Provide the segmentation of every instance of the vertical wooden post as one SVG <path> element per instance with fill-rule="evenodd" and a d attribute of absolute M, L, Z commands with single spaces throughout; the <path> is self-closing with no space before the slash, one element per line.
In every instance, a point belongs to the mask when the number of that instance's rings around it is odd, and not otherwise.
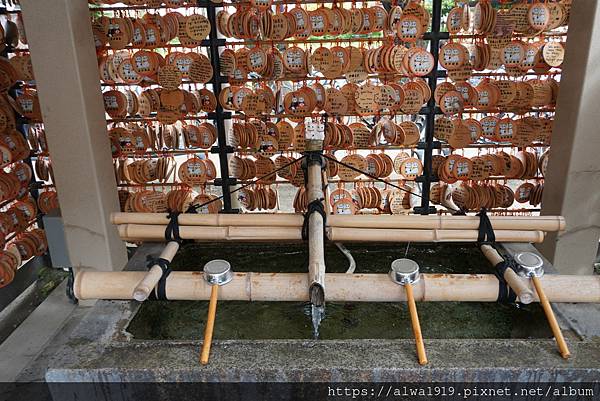
<path fill-rule="evenodd" d="M 597 111 L 600 92 L 600 82 L 597 78 L 600 53 L 600 3 L 595 1 L 574 1 L 572 4 L 560 87 L 552 136 L 552 145 L 545 182 L 542 206 L 542 215 L 562 215 L 566 219 L 566 231 L 559 233 L 549 233 L 543 244 L 537 247 L 561 274 L 591 274 L 598 247 L 600 236 L 600 198 L 597 191 L 600 186 L 600 159 L 597 154 L 600 144 L 600 136 L 597 131 L 600 126 L 600 115 Z"/>
<path fill-rule="evenodd" d="M 87 0 L 21 0 L 21 4 L 45 126 L 49 150 L 52 159 L 56 186 L 60 203 L 70 261 L 74 267 L 83 267 L 104 270 L 121 270 L 127 262 L 127 253 L 115 227 L 109 223 L 110 212 L 119 211 L 119 205 L 104 110 L 99 81 L 98 68 Z"/>

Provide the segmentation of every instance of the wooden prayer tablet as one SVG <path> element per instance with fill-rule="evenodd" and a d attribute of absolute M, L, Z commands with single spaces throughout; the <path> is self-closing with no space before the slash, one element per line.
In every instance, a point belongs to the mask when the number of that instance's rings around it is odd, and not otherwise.
<path fill-rule="evenodd" d="M 565 50 L 561 42 L 548 42 L 543 45 L 542 50 L 543 59 L 549 66 L 554 67 L 559 67 L 562 63 L 564 59 Z"/>
<path fill-rule="evenodd" d="M 103 93 L 104 105 L 106 113 L 113 118 L 124 117 L 127 111 L 127 101 L 126 96 L 122 92 L 115 90 L 111 90 Z"/>
<path fill-rule="evenodd" d="M 213 69 L 209 59 L 205 55 L 199 54 L 198 55 L 197 59 L 193 61 L 189 68 L 188 73 L 189 78 L 192 82 L 205 83 L 209 82 L 213 76 Z"/>
<path fill-rule="evenodd" d="M 469 55 L 467 50 L 464 46 L 459 43 L 446 43 L 440 50 L 439 61 L 442 66 L 448 70 L 453 70 L 458 69 L 464 65 L 468 60 Z"/>
<path fill-rule="evenodd" d="M 525 57 L 525 47 L 523 43 L 519 41 L 512 41 L 504 47 L 501 51 L 500 56 L 503 64 L 507 67 L 514 67 L 519 66 Z"/>
<path fill-rule="evenodd" d="M 402 161 L 400 168 L 398 172 L 403 178 L 409 180 L 413 180 L 420 176 L 423 168 L 420 160 L 416 158 L 411 157 Z"/>
<path fill-rule="evenodd" d="M 334 214 L 343 214 L 348 215 L 357 213 L 356 212 L 356 206 L 352 200 L 347 198 L 343 198 L 334 203 L 332 207 L 332 210 Z"/>
<path fill-rule="evenodd" d="M 344 157 L 341 162 L 353 167 L 359 171 L 340 165 L 338 171 L 338 175 L 342 180 L 346 181 L 350 181 L 355 179 L 361 175 L 361 171 L 364 172 L 367 167 L 367 163 L 366 159 L 362 156 L 357 154 L 352 154 Z"/>
<path fill-rule="evenodd" d="M 178 177 L 181 182 L 191 187 L 203 184 L 207 181 L 207 170 L 204 161 L 196 157 L 192 157 L 180 165 L 178 172 Z"/>
<path fill-rule="evenodd" d="M 181 85 L 182 79 L 182 74 L 176 66 L 170 65 L 165 65 L 160 68 L 158 72 L 158 82 L 164 89 L 171 90 L 177 89 Z"/>
<path fill-rule="evenodd" d="M 441 140 L 446 140 L 451 137 L 454 131 L 454 126 L 453 121 L 446 117 L 442 117 L 435 120 L 434 136 Z"/>
<path fill-rule="evenodd" d="M 463 22 L 462 24 L 463 16 L 463 7 L 454 7 L 449 11 L 447 16 L 446 23 L 447 31 L 451 34 L 456 34 L 460 32 L 463 28 Z"/>
<path fill-rule="evenodd" d="M 442 95 L 439 102 L 440 108 L 444 114 L 455 114 L 463 112 L 464 104 L 463 97 L 461 93 L 452 89 L 451 91 L 448 91 Z"/>
<path fill-rule="evenodd" d="M 408 61 L 407 64 L 407 70 L 411 73 L 416 76 L 424 76 L 428 74 L 433 70 L 434 66 L 434 60 L 432 54 L 425 50 L 416 48 L 411 49 L 418 49 L 414 51 L 409 51 L 406 56 Z"/>
<path fill-rule="evenodd" d="M 422 36 L 424 32 L 422 22 L 417 16 L 413 15 L 406 15 L 406 13 L 401 16 L 399 21 L 397 25 L 397 35 L 402 41 L 407 42 L 414 42 Z"/>
<path fill-rule="evenodd" d="M 404 91 L 405 98 L 403 104 L 401 108 L 404 113 L 409 114 L 415 114 L 419 112 L 424 102 L 423 92 L 418 89 L 414 88 L 405 88 Z"/>
<path fill-rule="evenodd" d="M 347 190 L 343 188 L 337 188 L 330 193 L 329 200 L 331 206 L 335 205 L 335 203 L 341 200 L 352 200 L 352 196 L 350 192 Z"/>
<path fill-rule="evenodd" d="M 527 16 L 529 24 L 534 31 L 541 31 L 545 30 L 548 26 L 550 22 L 550 12 L 547 6 L 543 3 L 530 4 Z"/>
<path fill-rule="evenodd" d="M 188 37 L 194 40 L 199 41 L 203 40 L 207 38 L 210 32 L 211 27 L 210 23 L 206 17 L 202 15 L 197 14 L 193 14 L 186 18 L 185 31 Z"/>
<path fill-rule="evenodd" d="M 454 127 L 453 132 L 448 139 L 448 143 L 455 149 L 463 148 L 467 146 L 471 143 L 471 133 L 468 127 L 464 124 L 463 124 L 462 120 L 457 119 L 453 121 Z"/>
<path fill-rule="evenodd" d="M 144 76 L 150 76 L 156 73 L 159 66 L 158 58 L 156 53 L 149 51 L 145 50 L 141 50 L 133 54 L 132 59 L 133 68 L 139 75 Z"/>
<path fill-rule="evenodd" d="M 284 51 L 283 56 L 283 63 L 287 69 L 293 72 L 299 72 L 303 70 L 306 66 L 306 59 L 305 55 L 304 50 L 298 47 L 290 47 Z"/>

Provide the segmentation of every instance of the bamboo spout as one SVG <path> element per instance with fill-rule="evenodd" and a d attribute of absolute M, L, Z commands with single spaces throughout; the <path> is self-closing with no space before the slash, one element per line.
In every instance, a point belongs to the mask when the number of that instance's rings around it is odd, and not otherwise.
<path fill-rule="evenodd" d="M 308 240 L 309 256 L 309 275 L 311 284 L 311 288 L 315 285 L 321 286 L 321 293 L 325 288 L 325 274 L 324 223 L 323 216 L 316 212 L 309 215 L 309 236 Z M 315 162 L 309 163 L 308 168 L 308 179 L 307 190 L 308 202 L 322 202 L 323 198 L 321 167 L 319 163 Z M 317 297 L 316 302 L 325 302 L 323 297 Z M 316 294 L 320 290 L 314 290 Z"/>
<path fill-rule="evenodd" d="M 308 228 L 309 236 L 308 240 L 309 260 L 308 270 L 309 276 L 309 297 L 311 304 L 311 310 L 314 338 L 318 338 L 320 323 L 324 316 L 325 300 L 325 246 L 324 242 L 325 224 L 323 216 L 317 212 L 313 212 L 309 215 Z M 321 155 L 318 160 L 308 159 L 307 173 L 308 177 L 307 184 L 307 196 L 309 205 L 314 202 L 319 202 L 322 206 L 324 197 L 322 176 Z"/>
<path fill-rule="evenodd" d="M 524 280 L 523 281 L 513 269 L 507 268 L 503 274 L 503 278 L 518 297 L 519 301 L 524 304 L 530 304 L 534 299 L 534 293 Z M 482 252 L 494 267 L 501 263 L 505 261 L 500 254 L 492 246 L 483 244 L 481 247 Z"/>
<path fill-rule="evenodd" d="M 163 274 L 162 268 L 158 265 L 154 265 L 136 286 L 133 293 L 133 299 L 141 302 L 146 300 L 159 282 Z M 160 259 L 164 259 L 170 263 L 179 249 L 179 243 L 175 241 L 169 241 L 160 255 Z"/>

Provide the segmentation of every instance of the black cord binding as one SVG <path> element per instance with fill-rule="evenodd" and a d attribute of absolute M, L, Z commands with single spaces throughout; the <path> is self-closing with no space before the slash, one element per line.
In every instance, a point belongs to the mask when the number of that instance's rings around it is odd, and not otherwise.
<path fill-rule="evenodd" d="M 483 244 L 487 244 L 491 245 L 495 244 L 496 240 L 493 228 L 490 220 L 488 216 L 485 208 L 482 208 L 480 212 L 476 215 L 480 217 L 480 224 L 479 222 L 477 245 L 480 246 Z"/>
<path fill-rule="evenodd" d="M 507 269 L 511 269 L 516 270 L 513 262 L 509 261 L 505 260 L 495 265 L 495 274 L 498 279 L 499 283 L 499 288 L 497 302 L 500 303 L 513 303 L 517 300 L 517 295 L 507 283 L 504 278 L 504 274 Z"/>
<path fill-rule="evenodd" d="M 76 304 L 74 305 L 78 304 L 78 300 L 75 295 L 74 290 L 74 272 L 72 267 L 68 267 L 68 277 L 67 281 L 66 294 L 69 299 L 71 303 Z"/>
<path fill-rule="evenodd" d="M 174 241 L 182 244 L 182 239 L 180 235 L 179 228 L 178 218 L 181 213 L 174 211 L 170 211 L 167 216 L 170 220 L 166 227 L 165 232 L 165 240 L 168 242 Z"/>
<path fill-rule="evenodd" d="M 316 199 L 308 204 L 307 211 L 304 215 L 304 219 L 301 234 L 302 232 L 302 239 L 306 241 L 309 237 L 309 224 L 310 216 L 314 213 L 318 213 L 322 215 L 323 221 L 323 235 L 325 239 L 327 239 L 326 235 L 327 213 L 325 210 L 323 202 L 325 200 L 322 198 L 320 199 Z"/>
<path fill-rule="evenodd" d="M 158 257 L 160 258 L 148 258 L 147 268 L 150 269 L 157 264 L 162 270 L 162 275 L 156 286 L 155 291 L 151 292 L 151 297 L 160 300 L 167 300 L 166 293 L 166 281 L 168 277 L 172 271 L 170 267 L 170 262 L 166 259 Z"/>

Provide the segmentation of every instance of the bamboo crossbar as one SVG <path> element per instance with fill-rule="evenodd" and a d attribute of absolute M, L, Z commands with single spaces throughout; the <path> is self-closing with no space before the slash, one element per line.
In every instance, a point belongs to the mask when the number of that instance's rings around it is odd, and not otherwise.
<path fill-rule="evenodd" d="M 348 228 L 328 227 L 326 230 L 328 239 L 332 241 L 353 242 L 473 242 L 478 239 L 478 230 L 407 229 L 355 228 Z M 220 227 L 204 226 L 180 226 L 180 235 L 182 239 L 189 239 L 199 241 L 228 241 L 251 242 L 293 241 L 302 241 L 301 228 L 292 227 L 238 226 L 224 226 Z M 121 238 L 128 241 L 164 241 L 166 225 L 123 224 L 118 226 L 118 231 Z M 497 242 L 513 242 L 536 243 L 542 242 L 545 236 L 545 231 L 501 230 L 496 230 L 495 234 Z"/>
<path fill-rule="evenodd" d="M 457 230 L 476 230 L 479 226 L 479 216 L 457 216 L 435 215 L 422 216 L 410 215 L 329 215 L 326 222 L 329 227 L 350 228 L 426 229 Z M 303 216 L 298 214 L 279 213 L 273 214 L 182 214 L 177 219 L 181 226 L 201 226 L 224 227 L 228 226 L 281 227 L 301 227 L 303 222 Z M 537 230 L 549 232 L 565 230 L 565 219 L 561 216 L 489 216 L 494 230 Z M 132 213 L 118 212 L 111 214 L 111 222 L 116 225 L 129 224 L 160 225 L 167 225 L 169 221 L 166 213 Z"/>
<path fill-rule="evenodd" d="M 309 279 L 307 273 L 234 273 L 234 280 L 219 289 L 219 300 L 258 301 L 308 301 L 309 293 Z M 414 297 L 417 302 L 427 301 L 432 302 L 454 301 L 469 302 L 494 302 L 498 299 L 499 284 L 497 278 L 492 274 L 422 274 L 420 280 L 413 285 Z M 399 302 L 406 301 L 406 292 L 391 280 L 387 274 L 361 274 L 327 273 L 325 277 L 325 301 L 384 302 Z M 130 300 L 135 286 L 147 272 L 138 271 L 106 272 L 81 270 L 75 275 L 74 292 L 77 299 L 101 299 Z M 551 275 L 547 274 L 539 279 L 544 288 L 546 296 L 551 302 L 577 302 L 600 303 L 600 276 Z M 204 280 L 202 272 L 194 271 L 183 272 L 175 271 L 170 274 L 166 282 L 166 295 L 169 300 L 209 300 L 212 287 Z M 524 284 L 533 289 L 531 280 L 520 278 Z M 539 302 L 535 290 L 533 302 Z"/>

